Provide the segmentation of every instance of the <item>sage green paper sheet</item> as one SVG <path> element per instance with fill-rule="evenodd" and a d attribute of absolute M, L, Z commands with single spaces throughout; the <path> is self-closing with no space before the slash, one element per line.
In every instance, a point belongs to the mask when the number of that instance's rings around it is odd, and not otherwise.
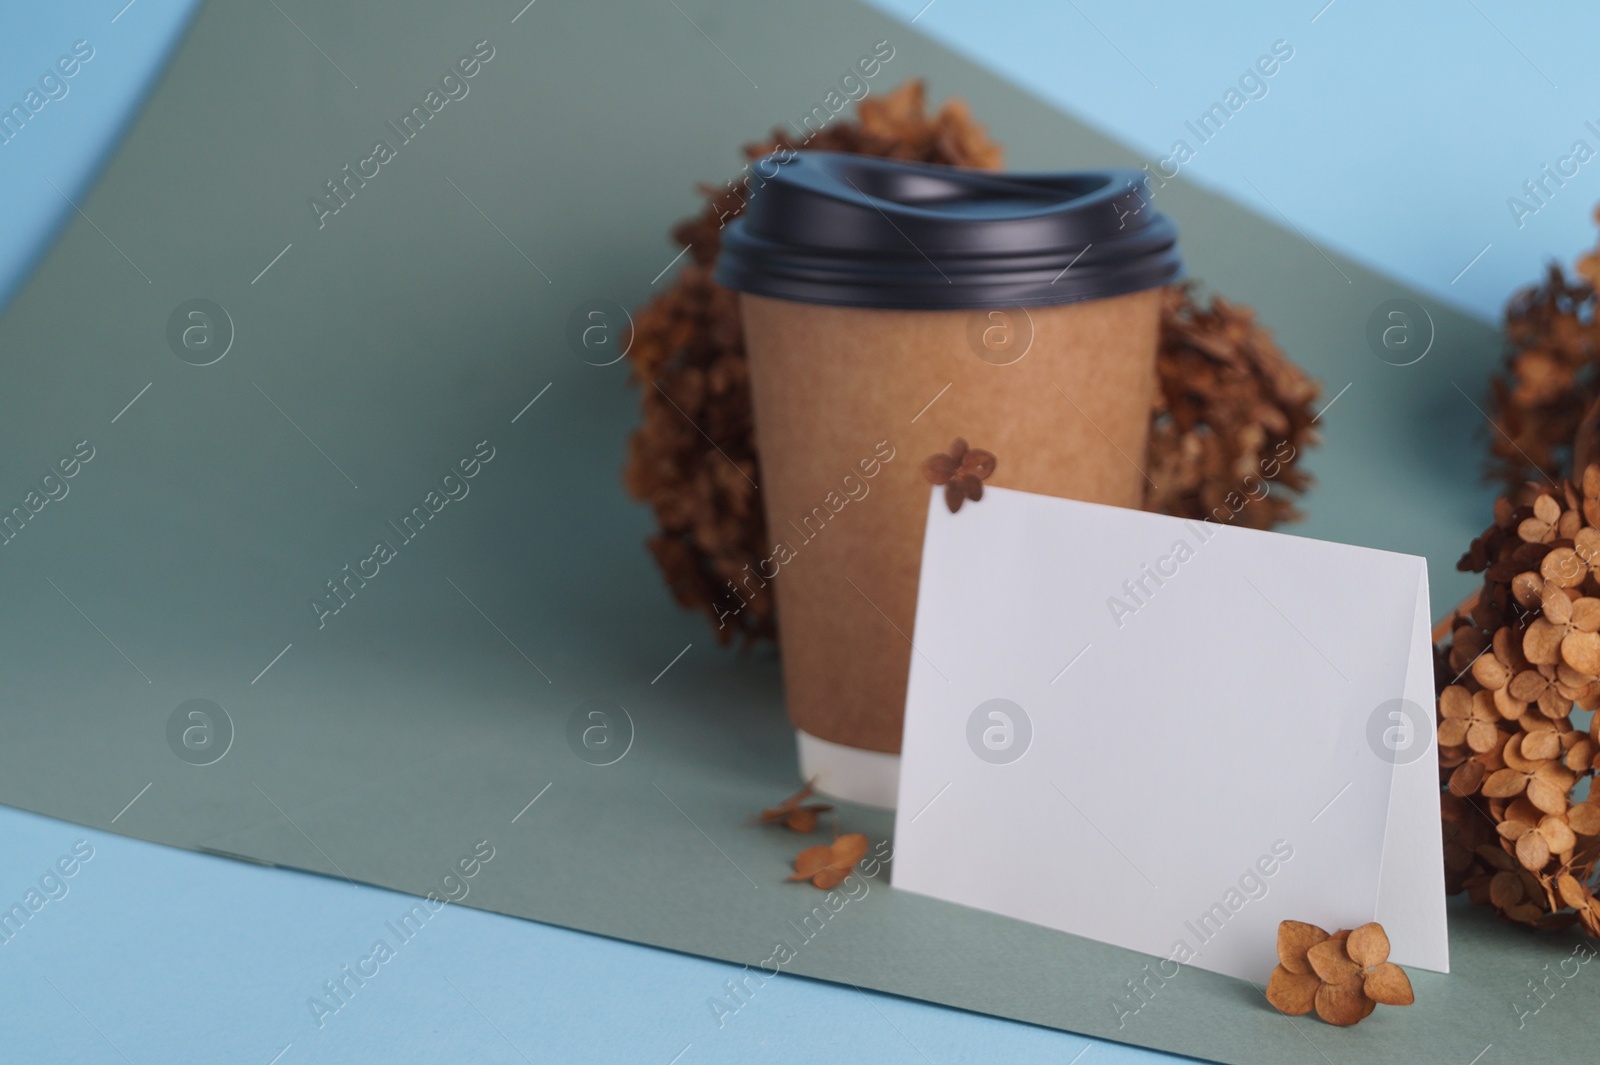
<path fill-rule="evenodd" d="M 624 364 L 589 366 L 567 344 L 568 318 L 589 299 L 636 307 L 671 278 L 668 225 L 697 206 L 694 185 L 736 172 L 739 143 L 808 113 L 878 41 L 894 48 L 871 90 L 925 76 L 935 97 L 964 96 L 1022 169 L 1138 164 L 1127 150 L 851 0 L 782 5 L 714 2 L 504 3 L 216 3 L 206 5 L 127 139 L 0 324 L 1 506 L 20 505 L 64 459 L 75 473 L 0 551 L 0 642 L 6 657 L 0 801 L 135 837 L 445 896 L 453 862 L 480 838 L 500 855 L 467 904 L 732 962 L 761 963 L 813 911 L 821 894 L 783 881 L 799 838 L 745 823 L 797 784 L 774 653 L 718 649 L 704 620 L 676 609 L 643 546 L 651 516 L 624 496 L 618 475 L 638 404 Z M 797 953 L 787 970 L 1151 1047 L 1239 1063 L 1402 1061 L 1467 1064 L 1490 1043 L 1525 1060 L 1562 1060 L 1597 1003 L 1600 976 L 1581 977 L 1521 1032 L 1511 1006 L 1575 941 L 1530 938 L 1470 909 L 1452 912 L 1453 975 L 1413 974 L 1419 1003 L 1346 1031 L 1278 1016 L 1249 984 L 1186 970 L 1131 1016 L 1126 981 L 1143 979 L 1141 955 L 890 890 L 885 876 Z M 1477 475 L 1483 420 L 1451 383 L 1477 396 L 1498 346 L 1494 332 L 1180 179 L 1161 191 L 1195 277 L 1257 308 L 1290 353 L 1342 397 L 1326 418 L 1304 533 L 1429 556 L 1439 609 L 1467 586 L 1449 567 L 1489 512 Z M 1363 340 L 1371 310 L 1395 296 L 1422 302 L 1438 329 L 1430 358 L 1404 369 L 1379 362 Z M 626 755 L 607 767 L 580 760 L 567 738 L 573 709 L 593 698 L 624 706 L 634 729 Z M 233 726 L 224 757 L 205 766 L 179 757 L 185 727 L 223 725 L 174 712 L 196 698 L 221 704 Z M 336 613 L 310 605 L 346 568 L 371 575 Z M 844 808 L 840 824 L 888 841 L 889 815 Z M 339 180 L 348 195 L 335 214 L 325 183 Z"/>

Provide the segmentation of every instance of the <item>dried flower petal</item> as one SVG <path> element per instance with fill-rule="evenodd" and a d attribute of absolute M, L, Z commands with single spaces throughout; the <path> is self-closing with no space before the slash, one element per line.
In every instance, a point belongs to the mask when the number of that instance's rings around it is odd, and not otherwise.
<path fill-rule="evenodd" d="M 1537 830 L 1553 853 L 1559 855 L 1569 852 L 1576 846 L 1577 838 L 1564 817 L 1552 815 L 1542 819 Z"/>
<path fill-rule="evenodd" d="M 1526 793 L 1529 800 L 1540 811 L 1550 814 L 1564 814 L 1568 806 L 1567 795 L 1574 783 L 1573 776 L 1557 763 L 1545 762 L 1535 771 L 1528 783 Z"/>
<path fill-rule="evenodd" d="M 1408 977 L 1400 967 L 1392 963 L 1382 962 L 1367 973 L 1363 983 L 1363 990 L 1366 996 L 1374 1002 L 1394 1006 L 1407 1006 L 1414 1003 L 1414 993 Z"/>
<path fill-rule="evenodd" d="M 1540 761 L 1529 757 L 1525 750 L 1526 745 L 1533 737 L 1527 733 L 1519 733 L 1510 737 L 1501 750 L 1501 756 L 1508 768 L 1528 777 L 1538 768 Z M 1509 797 L 1495 794 L 1493 797 Z M 1502 785 L 1497 785 L 1497 791 Z M 1505 786 L 1510 787 L 1509 782 Z"/>
<path fill-rule="evenodd" d="M 1527 758 L 1534 761 L 1541 761 L 1555 758 L 1559 755 L 1561 746 L 1559 734 L 1551 728 L 1523 735 L 1520 742 L 1521 753 Z"/>
<path fill-rule="evenodd" d="M 1580 631 L 1572 631 L 1566 635 L 1561 644 L 1561 656 L 1564 661 L 1578 671 L 1590 675 L 1600 675 L 1600 633 Z"/>
<path fill-rule="evenodd" d="M 958 469 L 958 462 L 947 453 L 937 453 L 924 460 L 921 467 L 925 477 L 931 484 L 938 485 L 946 484 Z"/>
<path fill-rule="evenodd" d="M 1529 662 L 1534 664 L 1553 665 L 1558 661 L 1561 642 L 1565 635 L 1564 629 L 1541 617 L 1531 624 L 1523 638 L 1522 649 Z"/>
<path fill-rule="evenodd" d="M 1562 588 L 1575 587 L 1580 584 L 1587 573 L 1587 566 L 1571 547 L 1558 547 L 1546 554 L 1540 565 L 1540 573 L 1546 582 Z"/>
<path fill-rule="evenodd" d="M 1600 631 L 1600 598 L 1586 596 L 1573 601 L 1570 616 L 1570 623 L 1576 628 L 1586 632 L 1593 632 Z"/>
<path fill-rule="evenodd" d="M 1477 792 L 1483 780 L 1485 772 L 1483 764 L 1476 760 L 1468 760 L 1455 769 L 1449 780 L 1449 791 L 1459 797 L 1466 797 Z"/>
<path fill-rule="evenodd" d="M 1352 930 L 1346 943 L 1346 949 L 1349 957 L 1364 968 L 1372 968 L 1387 961 L 1390 949 L 1390 942 L 1382 926 L 1374 921 Z"/>
<path fill-rule="evenodd" d="M 1542 597 L 1539 605 L 1545 620 L 1558 627 L 1568 625 L 1571 620 L 1574 608 L 1574 603 L 1565 592 L 1552 585 L 1547 585 L 1545 593 Z"/>
<path fill-rule="evenodd" d="M 1542 869 L 1549 860 L 1551 853 L 1550 847 L 1541 834 L 1534 832 L 1527 832 L 1516 842 L 1516 853 L 1518 860 L 1526 869 L 1536 872 Z"/>
<path fill-rule="evenodd" d="M 1600 530 L 1591 525 L 1578 531 L 1574 538 L 1574 551 L 1585 563 L 1592 564 L 1600 559 Z"/>
<path fill-rule="evenodd" d="M 1318 926 L 1298 921 L 1286 920 L 1280 922 L 1277 940 L 1277 952 L 1280 963 L 1290 974 L 1303 975 L 1313 972 L 1307 957 L 1308 950 L 1328 939 L 1330 934 Z"/>
<path fill-rule="evenodd" d="M 1317 992 L 1322 985 L 1321 980 L 1313 973 L 1294 973 L 1281 964 L 1272 971 L 1266 990 L 1267 1000 L 1280 1012 L 1293 1016 L 1305 1015 L 1313 1009 Z"/>
<path fill-rule="evenodd" d="M 1506 909 L 1523 902 L 1524 893 L 1521 880 L 1514 872 L 1502 871 L 1497 873 L 1491 878 L 1489 887 L 1490 899 L 1497 908 Z"/>
<path fill-rule="evenodd" d="M 1482 794 L 1492 798 L 1503 798 L 1520 794 L 1525 788 L 1529 778 L 1523 771 L 1507 768 L 1498 771 L 1488 777 L 1482 788 Z"/>
<path fill-rule="evenodd" d="M 967 497 L 960 484 L 953 481 L 945 486 L 945 498 L 948 509 L 952 513 L 958 512 Z"/>
<path fill-rule="evenodd" d="M 1511 582 L 1511 590 L 1514 597 L 1521 606 L 1528 609 L 1539 608 L 1545 586 L 1543 580 L 1536 572 L 1528 571 L 1515 576 Z"/>
<path fill-rule="evenodd" d="M 1590 836 L 1600 835 L 1600 807 L 1591 798 L 1591 801 L 1573 806 L 1567 812 L 1567 820 L 1570 827 L 1579 835 Z"/>
<path fill-rule="evenodd" d="M 1569 874 L 1563 874 L 1558 880 L 1558 889 L 1563 901 L 1569 906 L 1579 910 L 1586 908 L 1590 900 L 1589 892 L 1577 879 Z"/>
<path fill-rule="evenodd" d="M 1453 685 L 1444 689 L 1440 697 L 1440 712 L 1446 719 L 1464 720 L 1471 716 L 1472 694 L 1465 688 L 1457 685 Z"/>
<path fill-rule="evenodd" d="M 1467 743 L 1470 749 L 1477 753 L 1486 753 L 1493 749 L 1499 738 L 1499 733 L 1492 722 L 1484 720 L 1475 720 L 1468 725 L 1466 736 Z"/>
<path fill-rule="evenodd" d="M 1360 967 L 1348 954 L 1345 948 L 1350 932 L 1339 932 L 1308 950 L 1307 958 L 1316 974 L 1327 984 L 1342 984 L 1360 971 Z"/>
<path fill-rule="evenodd" d="M 1515 698 L 1524 702 L 1530 702 L 1537 699 L 1545 690 L 1550 682 L 1535 670 L 1529 669 L 1518 673 L 1509 684 L 1509 692 Z"/>
<path fill-rule="evenodd" d="M 1499 689 L 1508 684 L 1511 678 L 1510 671 L 1498 658 L 1490 655 L 1483 655 L 1475 661 L 1471 671 L 1474 679 L 1486 689 Z"/>
<path fill-rule="evenodd" d="M 982 479 L 987 479 L 993 472 L 997 464 L 996 456 L 991 452 L 981 449 L 974 448 L 968 451 L 962 462 L 962 467 Z"/>
<path fill-rule="evenodd" d="M 1315 995 L 1315 1008 L 1319 1017 L 1326 1022 L 1338 1026 L 1347 1026 L 1355 1024 L 1368 1015 L 1367 1007 L 1368 1001 L 1364 991 L 1364 979 L 1358 970 L 1341 982 L 1324 982 Z"/>

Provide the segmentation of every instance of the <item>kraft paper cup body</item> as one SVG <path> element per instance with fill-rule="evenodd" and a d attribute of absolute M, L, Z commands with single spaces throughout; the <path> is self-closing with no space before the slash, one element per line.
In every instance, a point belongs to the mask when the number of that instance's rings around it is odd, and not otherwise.
<path fill-rule="evenodd" d="M 744 293 L 741 298 L 772 561 L 763 565 L 776 598 L 788 713 L 797 730 L 829 743 L 876 752 L 899 752 L 925 519 L 932 489 L 919 465 L 958 436 L 998 457 L 988 484 L 1131 508 L 1141 504 L 1145 480 L 1136 463 L 1144 456 L 1155 377 L 1161 290 L 1064 305 L 991 311 L 896 311 L 793 302 Z M 1011 341 L 1032 327 L 1026 354 L 973 351 L 972 334 L 1012 329 Z"/>
<path fill-rule="evenodd" d="M 756 582 L 773 585 L 789 715 L 798 730 L 802 772 L 836 797 L 889 806 L 894 802 L 925 523 L 932 491 L 920 464 L 959 438 L 998 457 L 990 485 L 1128 507 L 1141 503 L 1162 288 L 1182 275 L 1175 225 L 1153 208 L 1138 171 L 1007 175 L 833 153 L 783 151 L 754 163 L 747 210 L 725 230 L 715 279 L 740 293 L 770 552 L 729 591 L 745 600 Z"/>

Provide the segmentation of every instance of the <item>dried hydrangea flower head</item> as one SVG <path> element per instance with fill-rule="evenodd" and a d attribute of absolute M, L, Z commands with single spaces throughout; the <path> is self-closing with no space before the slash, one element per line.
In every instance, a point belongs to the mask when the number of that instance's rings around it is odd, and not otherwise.
<path fill-rule="evenodd" d="M 1441 624 L 1436 669 L 1447 888 L 1493 908 L 1510 921 L 1543 928 L 1578 925 L 1600 938 L 1600 903 L 1593 886 L 1600 855 L 1600 794 L 1576 802 L 1575 795 L 1600 770 L 1600 714 L 1580 729 L 1574 716 L 1600 705 L 1600 466 L 1589 466 L 1578 483 L 1533 483 L 1496 503 L 1493 524 L 1473 542 L 1458 568 L 1484 573 L 1483 585 Z"/>

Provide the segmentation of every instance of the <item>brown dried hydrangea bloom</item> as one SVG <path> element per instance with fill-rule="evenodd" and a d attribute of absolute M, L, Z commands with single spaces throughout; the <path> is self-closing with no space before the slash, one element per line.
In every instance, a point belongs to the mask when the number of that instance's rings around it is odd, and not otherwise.
<path fill-rule="evenodd" d="M 1600 487 L 1600 466 L 1589 466 L 1579 484 L 1532 484 L 1496 503 L 1494 524 L 1473 543 L 1458 568 L 1485 574 L 1483 586 L 1436 629 L 1436 670 L 1447 889 L 1493 907 L 1509 920 L 1539 927 L 1564 927 L 1576 923 L 1600 938 L 1600 905 L 1594 882 L 1600 855 L 1600 794 L 1576 803 L 1574 793 L 1600 770 L 1600 714 L 1581 730 L 1573 715 L 1600 707 Z"/>
<path fill-rule="evenodd" d="M 632 439 L 623 478 L 630 494 L 653 507 L 660 527 L 648 544 L 679 603 L 713 618 L 732 612 L 737 621 L 718 630 L 718 640 L 777 638 L 771 585 L 745 590 L 754 597 L 739 610 L 730 584 L 767 555 L 770 545 L 758 491 L 760 468 L 753 437 L 751 397 L 736 294 L 712 281 L 723 226 L 744 208 L 746 186 L 737 180 L 724 187 L 702 186 L 707 202 L 700 214 L 677 225 L 672 236 L 689 250 L 689 259 L 667 292 L 636 313 L 629 358 L 642 394 L 642 422 Z M 1161 488 L 1148 491 L 1144 509 L 1264 528 L 1296 516 L 1292 500 L 1310 481 L 1297 465 L 1301 449 L 1315 442 L 1310 406 L 1318 387 L 1284 356 L 1247 308 L 1215 298 L 1208 308 L 1195 301 L 1189 286 L 1174 286 L 1166 295 L 1146 469 Z M 999 168 L 1002 154 L 960 100 L 948 100 L 929 115 L 921 81 L 910 81 L 889 94 L 862 99 L 856 121 L 838 120 L 801 143 L 783 128 L 743 149 L 751 161 L 780 149 L 807 148 L 988 169 Z"/>
<path fill-rule="evenodd" d="M 1570 477 L 1576 467 L 1572 446 L 1585 416 L 1600 398 L 1600 325 L 1596 319 L 1596 287 L 1600 280 L 1600 252 L 1599 248 L 1578 260 L 1575 277 L 1569 277 L 1558 264 L 1551 264 L 1542 282 L 1518 291 L 1508 305 L 1505 318 L 1507 352 L 1504 370 L 1491 380 L 1491 414 L 1497 431 L 1491 434 L 1492 471 L 1512 491 L 1529 479 Z"/>
<path fill-rule="evenodd" d="M 1269 1003 L 1282 1012 L 1296 1017 L 1314 1011 L 1327 1023 L 1339 1026 L 1354 1025 L 1371 1014 L 1377 1004 L 1411 1006 L 1415 996 L 1408 977 L 1400 967 L 1388 961 L 1390 942 L 1382 926 L 1374 921 L 1357 928 L 1330 933 L 1306 922 L 1287 920 L 1280 922 L 1277 943 L 1279 964 L 1272 973 L 1265 993 Z"/>

